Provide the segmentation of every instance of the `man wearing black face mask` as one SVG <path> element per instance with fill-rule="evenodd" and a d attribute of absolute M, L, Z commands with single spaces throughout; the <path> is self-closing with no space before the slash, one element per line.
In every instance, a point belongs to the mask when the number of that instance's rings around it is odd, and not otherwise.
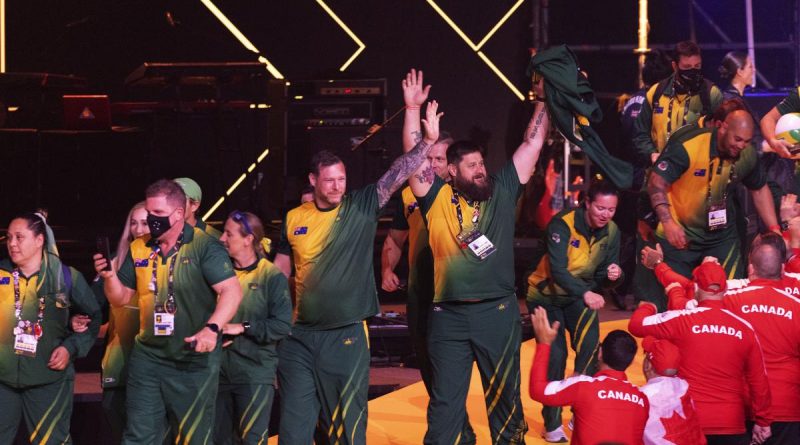
<path fill-rule="evenodd" d="M 701 71 L 702 61 L 699 45 L 691 41 L 684 41 L 677 44 L 674 51 L 672 64 L 673 74 L 650 87 L 637 118 L 633 125 L 632 142 L 641 159 L 648 159 L 652 165 L 664 149 L 670 136 L 683 126 L 694 123 L 702 116 L 712 114 L 722 102 L 723 96 L 720 90 L 709 81 L 704 79 Z M 633 292 L 636 300 L 659 301 L 665 300 L 663 290 L 652 272 L 637 265 L 633 279 Z M 640 251 L 646 242 L 652 242 L 652 232 L 656 225 L 655 216 L 644 195 L 637 212 L 639 217 L 638 228 L 639 235 L 636 251 Z"/>
<path fill-rule="evenodd" d="M 214 423 L 214 409 L 221 356 L 220 330 L 235 314 L 242 297 L 241 289 L 225 249 L 210 235 L 184 222 L 186 197 L 179 184 L 169 180 L 159 180 L 147 188 L 145 206 L 150 234 L 133 241 L 123 263 L 117 270 L 104 271 L 108 260 L 101 255 L 95 255 L 95 269 L 104 280 L 105 295 L 113 306 L 128 305 L 134 296 L 138 296 L 141 324 L 130 359 L 127 389 L 127 423 L 123 439 L 124 444 L 161 442 L 160 432 L 165 415 L 170 421 L 170 427 L 178 442 L 185 444 L 203 443 L 209 435 Z"/>

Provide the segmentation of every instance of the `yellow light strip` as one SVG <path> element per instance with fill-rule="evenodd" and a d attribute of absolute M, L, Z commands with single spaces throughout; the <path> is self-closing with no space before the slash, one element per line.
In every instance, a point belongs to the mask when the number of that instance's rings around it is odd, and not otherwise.
<path fill-rule="evenodd" d="M 256 54 L 260 54 L 260 51 L 255 46 L 211 1 L 212 0 L 200 0 L 207 8 L 233 35 L 246 49 Z M 263 56 L 259 56 L 258 61 L 266 65 L 266 69 L 270 72 L 271 75 L 277 79 L 284 79 L 283 75 Z"/>
<path fill-rule="evenodd" d="M 526 100 L 524 96 L 511 82 L 491 61 L 482 51 L 477 51 L 478 56 L 487 64 L 490 68 L 500 79 L 521 101 Z"/>
<path fill-rule="evenodd" d="M 202 218 L 202 220 L 207 220 L 219 207 L 224 201 L 225 200 L 225 196 L 221 196 L 218 200 L 206 213 Z"/>
<path fill-rule="evenodd" d="M 325 11 L 349 36 L 359 47 L 343 65 L 339 69 L 340 72 L 344 72 L 347 68 L 358 56 L 366 47 L 366 46 L 348 26 L 343 22 L 323 0 L 316 0 L 317 2 Z"/>
<path fill-rule="evenodd" d="M 0 0 L 0 73 L 6 72 L 6 36 L 5 23 L 6 19 L 5 0 Z"/>
<path fill-rule="evenodd" d="M 518 0 L 516 4 L 511 7 L 507 12 L 476 46 L 476 50 L 480 49 L 508 19 L 516 10 L 520 6 L 524 3 L 525 0 Z"/>
<path fill-rule="evenodd" d="M 427 2 L 444 20 L 467 44 L 473 51 L 477 51 L 478 49 L 472 41 L 439 6 L 432 0 L 427 0 Z"/>
<path fill-rule="evenodd" d="M 256 161 L 249 166 L 246 172 L 241 174 L 237 179 L 227 190 L 225 194 L 219 198 L 216 202 L 205 214 L 202 218 L 202 220 L 207 220 L 219 207 L 224 201 L 226 197 L 231 195 L 246 178 L 248 174 L 254 171 L 257 165 L 262 162 L 265 157 L 269 154 L 269 148 L 266 148 L 259 156 Z"/>
<path fill-rule="evenodd" d="M 524 2 L 526 0 L 518 0 L 504 15 L 481 40 L 477 45 L 463 32 L 460 28 L 438 5 L 434 0 L 425 0 L 479 57 L 512 92 L 519 100 L 524 101 L 525 97 L 501 71 L 494 64 L 484 53 L 480 50 L 496 32 Z"/>

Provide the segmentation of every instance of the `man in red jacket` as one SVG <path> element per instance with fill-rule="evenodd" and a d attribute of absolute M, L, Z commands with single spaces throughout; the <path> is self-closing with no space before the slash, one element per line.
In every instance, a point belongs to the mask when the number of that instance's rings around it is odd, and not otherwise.
<path fill-rule="evenodd" d="M 681 350 L 682 358 L 678 374 L 689 383 L 689 392 L 696 405 L 700 423 L 709 445 L 749 445 L 751 438 L 745 427 L 745 415 L 746 383 L 752 398 L 752 406 L 755 419 L 753 438 L 759 443 L 769 437 L 772 418 L 770 410 L 771 398 L 761 350 L 755 332 L 749 323 L 724 308 L 723 300 L 726 288 L 726 276 L 723 268 L 716 262 L 704 262 L 694 270 L 693 275 L 696 286 L 695 296 L 698 301 L 698 307 L 691 309 L 673 310 L 658 314 L 654 304 L 642 302 L 629 321 L 629 332 L 640 337 L 651 335 L 657 338 L 670 340 Z"/>
<path fill-rule="evenodd" d="M 782 275 L 785 252 L 769 244 L 761 244 L 751 250 L 749 257 L 748 273 L 750 281 L 747 287 L 726 293 L 724 306 L 753 325 L 761 344 L 772 397 L 772 414 L 774 421 L 771 426 L 773 436 L 768 444 L 800 444 L 800 318 L 800 299 L 784 291 L 785 281 Z"/>
<path fill-rule="evenodd" d="M 599 370 L 594 376 L 578 375 L 564 380 L 548 382 L 547 376 L 550 348 L 558 332 L 559 322 L 555 321 L 551 327 L 545 308 L 537 307 L 531 317 L 537 341 L 537 348 L 530 376 L 530 396 L 545 405 L 558 406 L 571 405 L 574 416 L 574 430 L 571 443 L 575 445 L 605 443 L 622 443 L 628 445 L 642 445 L 645 425 L 648 417 L 649 403 L 646 396 L 634 385 L 628 382 L 624 371 L 630 365 L 637 351 L 636 341 L 626 331 L 616 330 L 608 334 L 601 344 L 598 358 Z"/>

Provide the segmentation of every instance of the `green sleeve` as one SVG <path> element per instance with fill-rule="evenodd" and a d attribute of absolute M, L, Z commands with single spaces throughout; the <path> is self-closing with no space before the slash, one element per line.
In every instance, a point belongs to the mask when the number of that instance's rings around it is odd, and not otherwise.
<path fill-rule="evenodd" d="M 798 88 L 794 88 L 787 97 L 782 100 L 776 107 L 779 112 L 782 115 L 795 112 L 800 112 L 800 97 L 798 94 Z"/>
<path fill-rule="evenodd" d="M 380 211 L 377 189 L 377 184 L 370 184 L 362 188 L 354 191 L 350 193 L 349 198 L 357 208 L 366 213 L 377 216 Z"/>
<path fill-rule="evenodd" d="M 212 286 L 225 280 L 236 276 L 229 257 L 223 245 L 213 238 L 209 236 L 206 243 L 200 265 L 204 277 L 208 284 Z"/>
<path fill-rule="evenodd" d="M 724 100 L 724 96 L 720 89 L 716 85 L 712 85 L 710 92 L 710 107 L 711 105 L 710 113 L 714 113 L 718 108 Z"/>
<path fill-rule="evenodd" d="M 762 188 L 767 182 L 767 176 L 764 167 L 760 160 L 760 157 L 756 155 L 755 158 L 755 164 L 748 174 L 748 175 L 742 178 L 742 183 L 750 190 L 757 190 Z"/>
<path fill-rule="evenodd" d="M 570 297 L 581 298 L 586 291 L 590 290 L 590 286 L 584 281 L 573 276 L 568 270 L 568 252 L 570 237 L 570 230 L 566 223 L 561 219 L 554 218 L 548 225 L 547 230 L 547 250 L 551 276 L 557 285 L 565 290 Z"/>
<path fill-rule="evenodd" d="M 656 161 L 652 171 L 663 178 L 669 183 L 673 183 L 682 176 L 684 172 L 688 169 L 690 160 L 687 152 L 681 140 L 674 140 L 667 143 L 667 145 Z"/>
<path fill-rule="evenodd" d="M 434 181 L 429 190 L 427 194 L 423 197 L 417 197 L 417 201 L 422 212 L 422 215 L 426 215 L 431 208 L 439 192 L 446 183 L 438 175 L 434 175 Z"/>
<path fill-rule="evenodd" d="M 649 160 L 651 153 L 656 153 L 657 149 L 651 137 L 652 121 L 652 108 L 645 94 L 645 99 L 642 104 L 640 112 L 633 124 L 632 139 L 633 145 L 639 155 Z"/>
<path fill-rule="evenodd" d="M 101 322 L 101 312 L 94 295 L 82 275 L 76 270 L 70 267 L 73 285 L 71 291 L 70 300 L 74 307 L 73 312 L 86 314 L 90 317 L 90 322 L 86 331 L 82 333 L 77 333 L 70 331 L 72 333 L 65 338 L 62 344 L 70 353 L 70 358 L 85 357 L 94 344 L 100 328 Z"/>
<path fill-rule="evenodd" d="M 508 193 L 515 197 L 515 199 L 519 198 L 523 189 L 515 166 L 513 160 L 509 160 L 500 171 L 493 175 L 495 183 L 495 185 L 498 185 Z"/>
<path fill-rule="evenodd" d="M 611 264 L 615 264 L 619 265 L 619 258 L 620 240 L 619 231 L 615 225 L 612 229 L 610 225 L 615 223 L 609 222 L 609 235 L 610 239 L 604 260 L 598 266 L 594 274 L 594 282 L 599 284 L 602 289 L 611 289 L 615 288 L 624 282 L 625 278 L 624 271 L 621 270 L 620 277 L 615 281 L 608 280 L 608 276 L 607 269 Z"/>
<path fill-rule="evenodd" d="M 409 228 L 408 222 L 405 215 L 404 208 L 404 203 L 402 197 L 398 202 L 391 225 L 391 229 L 407 231 Z"/>
<path fill-rule="evenodd" d="M 266 274 L 263 285 L 267 292 L 268 317 L 249 321 L 251 326 L 246 335 L 259 344 L 265 344 L 277 342 L 288 335 L 291 329 L 292 309 L 287 280 L 283 274 L 275 268 Z"/>
<path fill-rule="evenodd" d="M 132 254 L 131 250 L 129 249 L 124 261 L 120 266 L 119 270 L 117 271 L 117 275 L 120 280 L 122 284 L 131 289 L 136 290 L 136 281 L 134 265 Z"/>

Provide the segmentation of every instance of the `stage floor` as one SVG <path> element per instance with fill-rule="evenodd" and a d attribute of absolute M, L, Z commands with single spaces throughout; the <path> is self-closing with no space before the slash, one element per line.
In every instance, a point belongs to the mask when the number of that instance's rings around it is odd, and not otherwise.
<path fill-rule="evenodd" d="M 422 382 L 418 382 L 369 402 L 369 414 L 367 432 L 367 444 L 372 445 L 418 445 L 422 443 L 426 427 L 426 413 L 428 397 Z M 535 348 L 535 340 L 530 340 L 521 345 L 522 398 L 524 410 L 529 429 L 526 439 L 527 444 L 546 444 L 541 437 L 543 426 L 541 414 L 541 404 L 530 399 L 528 387 L 529 375 Z M 477 444 L 491 444 L 480 378 L 476 367 L 474 367 L 467 402 L 467 408 L 469 417 L 478 439 Z M 627 374 L 631 382 L 637 385 L 643 385 L 645 381 L 642 371 L 643 353 L 640 348 Z M 605 321 L 600 324 L 601 340 L 609 332 L 616 329 L 626 329 L 628 320 Z M 567 375 L 571 375 L 574 352 L 569 350 Z M 565 427 L 571 415 L 566 407 L 563 418 Z M 277 436 L 270 438 L 269 444 L 277 444 Z"/>

